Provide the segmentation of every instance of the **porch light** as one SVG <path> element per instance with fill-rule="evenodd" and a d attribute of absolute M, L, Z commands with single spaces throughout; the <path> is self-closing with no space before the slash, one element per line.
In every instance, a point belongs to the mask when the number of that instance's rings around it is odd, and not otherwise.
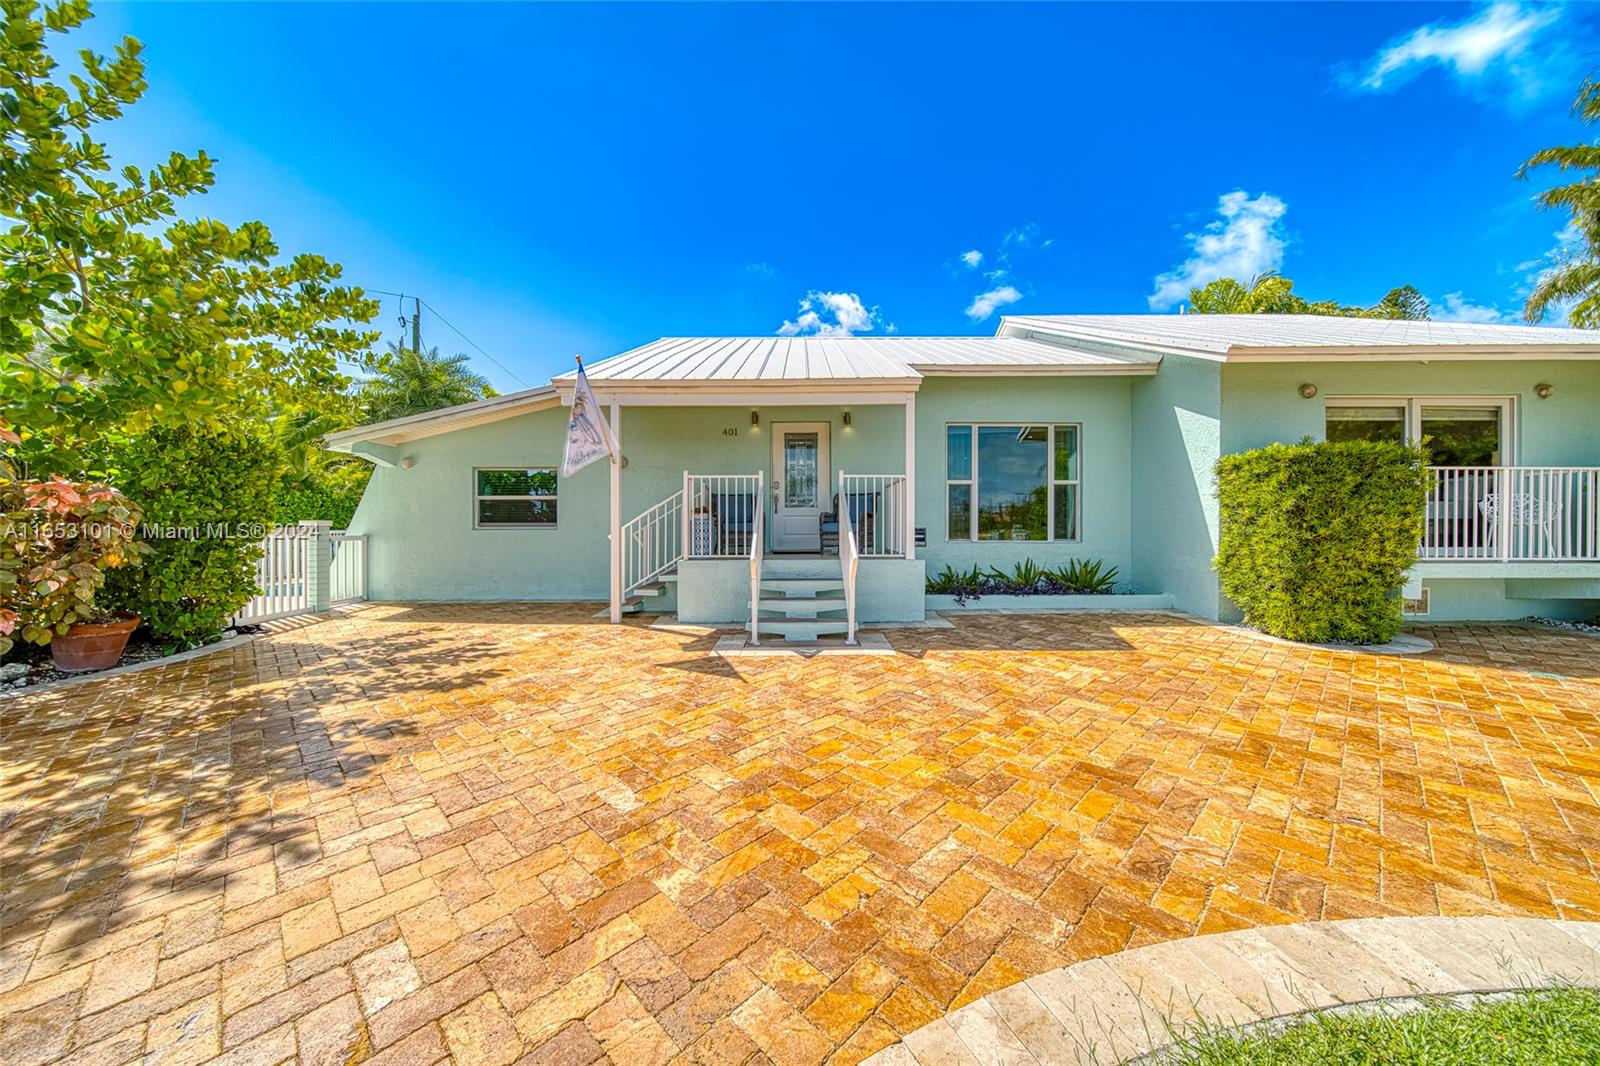
<path fill-rule="evenodd" d="M 1534 391 L 1535 395 L 1541 399 L 1548 399 L 1553 393 L 1553 386 L 1547 383 L 1540 383 L 1535 386 Z"/>
<path fill-rule="evenodd" d="M 1317 386 L 1310 383 L 1304 383 L 1299 386 L 1298 393 L 1302 398 L 1308 400 L 1314 398 L 1318 392 Z"/>
<path fill-rule="evenodd" d="M 760 423 L 758 410 L 752 409 L 750 413 L 750 425 L 753 427 L 758 427 Z"/>
<path fill-rule="evenodd" d="M 851 411 L 845 410 L 842 415 L 842 423 L 844 427 L 848 428 L 852 426 L 852 415 Z"/>

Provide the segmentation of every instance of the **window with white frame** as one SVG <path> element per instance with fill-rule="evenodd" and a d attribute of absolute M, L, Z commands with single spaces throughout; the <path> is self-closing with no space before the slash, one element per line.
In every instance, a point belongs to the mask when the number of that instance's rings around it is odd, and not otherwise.
<path fill-rule="evenodd" d="M 476 468 L 475 472 L 474 524 L 476 528 L 546 528 L 555 526 L 557 519 L 557 477 L 555 468 Z"/>
<path fill-rule="evenodd" d="M 1080 539 L 1081 509 L 1081 426 L 1074 424 L 948 424 L 947 429 L 947 539 L 954 541 L 1075 541 Z"/>
<path fill-rule="evenodd" d="M 1509 398 L 1481 397 L 1375 397 L 1367 398 L 1329 398 L 1325 410 L 1325 436 L 1327 440 L 1424 441 L 1433 466 L 1441 467 L 1498 466 L 1509 462 L 1512 404 Z"/>

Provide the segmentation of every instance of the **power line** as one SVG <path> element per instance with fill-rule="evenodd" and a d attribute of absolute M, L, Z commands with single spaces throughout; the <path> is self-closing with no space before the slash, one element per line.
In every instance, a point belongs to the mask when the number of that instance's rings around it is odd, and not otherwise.
<path fill-rule="evenodd" d="M 425 300 L 413 296 L 445 325 L 485 358 L 525 388 L 531 387 L 515 373 L 494 357 L 454 325 Z M 368 288 L 363 291 L 404 299 L 406 294 L 372 288 Z"/>

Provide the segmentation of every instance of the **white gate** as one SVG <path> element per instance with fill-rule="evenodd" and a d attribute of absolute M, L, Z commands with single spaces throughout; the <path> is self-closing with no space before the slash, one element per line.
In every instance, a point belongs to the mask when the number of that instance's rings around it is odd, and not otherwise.
<path fill-rule="evenodd" d="M 273 531 L 262 543 L 263 554 L 256 566 L 256 584 L 259 591 L 232 620 L 236 624 L 257 623 L 310 611 L 311 549 L 316 540 L 295 526 Z"/>
<path fill-rule="evenodd" d="M 334 604 L 362 601 L 367 597 L 366 536 L 329 531 L 327 522 L 309 523 L 276 529 L 261 543 L 262 555 L 256 566 L 256 585 L 260 591 L 233 617 L 232 624 L 252 624 L 316 611 Z"/>
<path fill-rule="evenodd" d="M 351 535 L 341 532 L 333 532 L 330 537 L 329 601 L 334 604 L 366 600 L 366 557 L 367 537 L 363 535 Z"/>

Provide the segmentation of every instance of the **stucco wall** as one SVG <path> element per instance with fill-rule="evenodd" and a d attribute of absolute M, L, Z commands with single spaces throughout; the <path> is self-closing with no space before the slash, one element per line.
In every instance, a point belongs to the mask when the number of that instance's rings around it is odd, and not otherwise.
<path fill-rule="evenodd" d="M 609 595 L 609 464 L 596 462 L 558 485 L 558 520 L 556 528 L 473 529 L 473 467 L 560 466 L 566 429 L 566 409 L 554 409 L 402 444 L 400 452 L 414 461 L 411 469 L 378 466 L 351 524 L 352 532 L 369 534 L 369 593 L 373 600 L 523 599 L 606 599 Z M 771 480 L 773 425 L 780 422 L 829 422 L 833 465 L 864 473 L 901 473 L 904 469 L 904 408 L 899 405 L 852 405 L 852 427 L 842 426 L 842 408 L 759 407 L 760 425 L 750 426 L 750 407 L 624 407 L 621 421 L 623 517 L 629 519 L 681 488 L 683 472 L 737 474 L 765 470 Z"/>
<path fill-rule="evenodd" d="M 1326 399 L 1344 396 L 1513 397 L 1515 414 L 1510 461 L 1518 465 L 1600 466 L 1600 366 L 1584 361 L 1512 362 L 1497 363 L 1448 361 L 1433 363 L 1344 363 L 1228 365 L 1223 368 L 1223 447 L 1228 452 L 1242 451 L 1276 441 L 1293 442 L 1308 436 L 1319 441 L 1324 436 Z M 1595 613 L 1595 601 L 1529 597 L 1517 585 L 1497 577 L 1427 578 L 1432 620 L 1485 620 L 1517 618 L 1533 614 L 1562 617 L 1589 617 Z M 1319 393 L 1311 401 L 1300 398 L 1298 388 L 1304 383 L 1315 384 Z M 1548 399 L 1539 399 L 1532 390 L 1543 382 L 1555 390 Z M 1225 603 L 1224 617 L 1236 613 Z"/>
<path fill-rule="evenodd" d="M 925 380 L 917 396 L 917 524 L 928 529 L 928 545 L 920 553 L 932 575 L 949 565 L 961 570 L 976 565 L 1008 570 L 1025 558 L 1052 567 L 1075 558 L 1100 559 L 1119 568 L 1119 581 L 1141 584 L 1130 550 L 1130 379 L 1117 377 L 1035 377 L 1009 378 L 932 378 Z M 971 422 L 1081 423 L 1081 542 L 971 541 L 949 539 L 946 511 L 946 425 Z"/>
<path fill-rule="evenodd" d="M 1176 608 L 1211 618 L 1218 616 L 1220 595 L 1212 563 L 1217 548 L 1218 516 L 1213 476 L 1221 440 L 1221 387 L 1218 363 L 1169 354 L 1156 377 L 1135 380 L 1132 390 L 1132 551 L 1139 592 L 1170 592 Z"/>

